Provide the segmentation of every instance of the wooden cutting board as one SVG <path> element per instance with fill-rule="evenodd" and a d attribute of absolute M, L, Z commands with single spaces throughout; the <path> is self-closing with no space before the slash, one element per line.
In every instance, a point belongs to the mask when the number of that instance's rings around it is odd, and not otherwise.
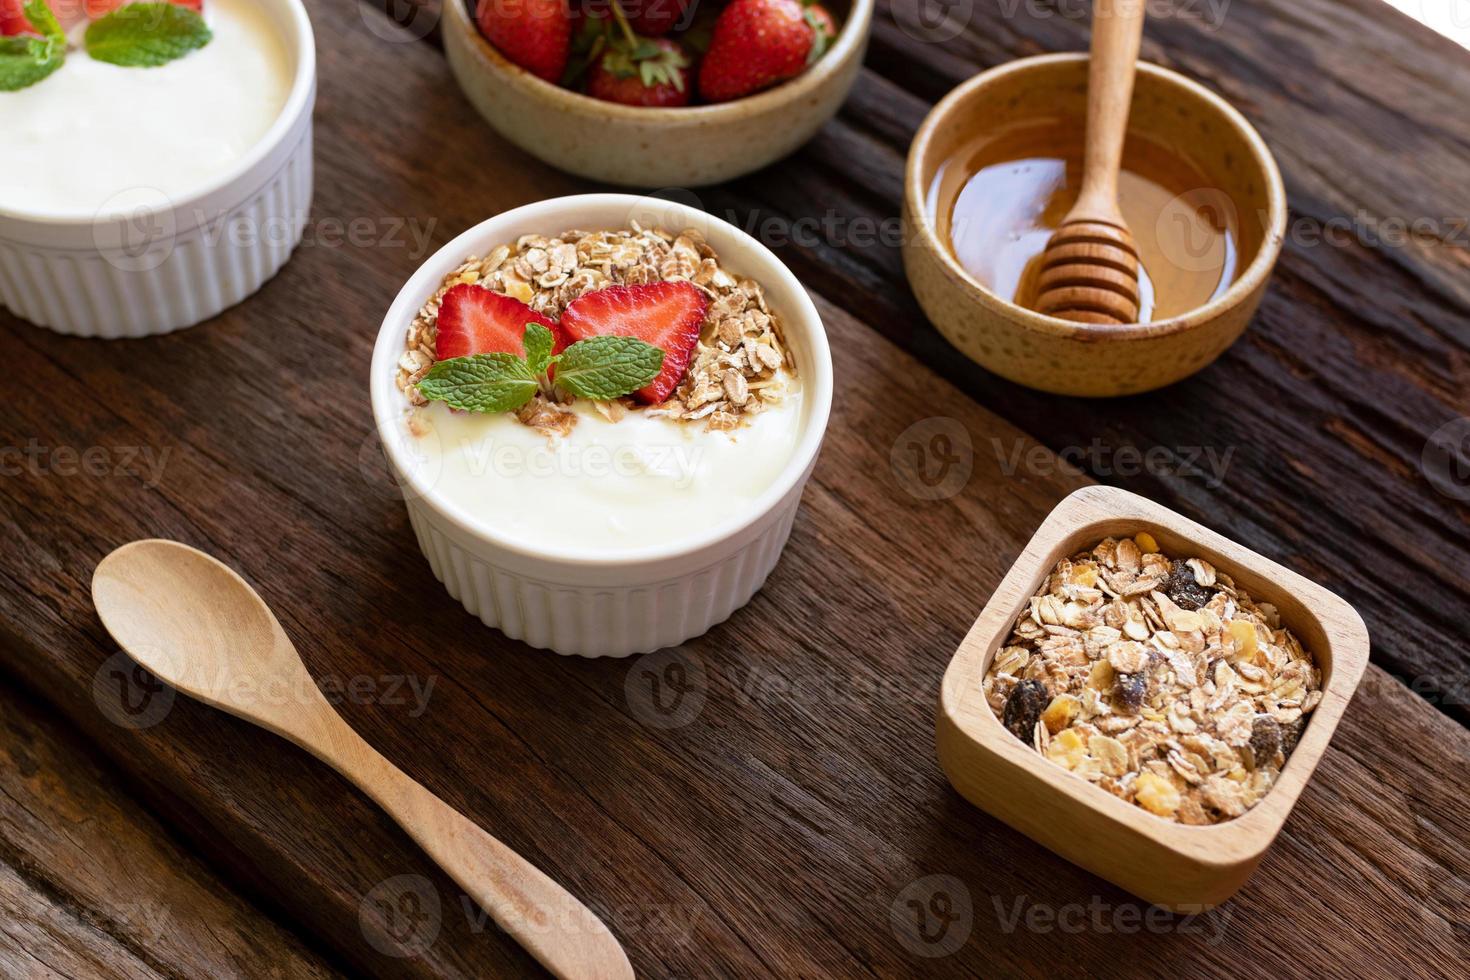
<path fill-rule="evenodd" d="M 417 263 L 416 230 L 436 246 L 490 213 L 589 186 L 549 171 L 495 138 L 457 94 L 431 42 L 387 39 L 379 11 L 310 0 L 322 54 L 318 194 L 308 246 L 263 294 L 208 326 L 171 337 L 108 346 L 53 336 L 0 314 L 6 381 L 0 442 L 37 450 L 0 484 L 0 670 L 93 745 L 106 772 L 97 805 L 55 806 L 138 842 L 139 862 L 110 876 L 156 882 L 174 915 L 193 916 L 195 899 L 155 871 L 169 845 L 227 896 L 200 916 L 219 923 L 244 908 L 265 924 L 229 928 L 265 946 L 284 977 L 324 968 L 396 976 L 498 976 L 530 973 L 531 961 L 462 906 L 460 893 L 368 802 L 304 754 L 216 712 L 138 685 L 107 639 L 86 598 L 91 567 L 115 544 L 140 536 L 172 536 L 227 558 L 259 589 L 350 722 L 390 758 L 599 909 L 644 976 L 996 976 L 1165 971 L 1272 975 L 1340 969 L 1436 975 L 1462 951 L 1470 874 L 1470 734 L 1381 669 L 1372 667 L 1314 779 L 1260 871 L 1238 898 L 1212 918 L 1147 921 L 1141 904 L 973 809 L 948 787 L 933 757 L 933 714 L 941 671 L 992 589 L 1050 507 L 1085 480 L 995 411 L 1042 429 L 1053 447 L 1081 432 L 1182 444 L 1154 416 L 1211 412 L 1184 390 L 1137 404 L 1044 403 L 955 363 L 895 284 L 891 249 L 783 248 L 816 295 L 833 341 L 838 388 L 830 434 L 785 558 L 756 602 L 706 637 L 653 660 L 574 662 L 514 645 L 469 618 L 431 578 L 377 456 L 365 392 L 368 356 L 383 310 Z M 1154 495 L 1378 610 L 1375 657 L 1425 667 L 1431 646 L 1450 675 L 1464 664 L 1461 647 L 1431 644 L 1466 598 L 1451 587 L 1436 605 L 1412 599 L 1418 584 L 1447 576 L 1465 527 L 1384 545 L 1379 565 L 1317 526 L 1351 520 L 1359 489 L 1323 497 L 1291 474 L 1335 474 L 1348 458 L 1321 439 L 1312 463 L 1247 464 L 1217 494 L 1188 483 Z M 759 220 L 895 200 L 904 133 L 952 74 L 1037 45 L 1068 46 L 1075 25 L 1049 20 L 1018 40 L 990 13 L 897 84 L 895 63 L 917 49 L 888 21 L 852 107 L 813 146 L 775 170 L 701 195 L 709 208 Z M 1272 359 L 1272 377 L 1231 402 L 1254 421 L 1227 420 L 1224 441 L 1259 432 L 1258 452 L 1281 446 L 1268 421 L 1331 409 L 1272 396 L 1297 359 L 1271 350 L 1288 320 L 1324 324 L 1322 288 L 1352 256 L 1306 254 L 1286 263 L 1276 295 L 1227 378 Z M 64 816 L 18 821 L 15 789 L 0 797 L 6 860 L 58 901 L 91 914 L 107 897 L 69 872 L 81 852 L 45 842 Z M 210 975 L 225 958 L 141 938 L 104 915 L 80 916 L 164 973 Z M 1418 417 L 1449 396 L 1426 349 L 1401 368 Z M 1248 74 L 1239 57 L 1200 46 L 1175 66 L 1210 79 Z M 1299 206 L 1319 210 L 1318 175 L 1285 147 Z M 1274 79 L 1253 80 L 1263 111 L 1310 94 Z M 1314 378 L 1310 398 L 1342 399 L 1360 377 Z M 1289 16 L 1280 4 L 1239 2 L 1243 23 Z M 54 802 L 46 754 L 22 787 Z M 1465 344 L 1463 332 L 1425 330 L 1433 344 Z M 1374 273 L 1392 286 L 1402 268 L 1379 261 Z M 105 466 L 66 465 L 90 446 Z M 1461 513 L 1433 498 L 1415 514 Z M 1340 427 L 1331 441 L 1373 453 Z M 61 927 L 55 946 L 76 949 L 74 931 Z M 1434 303 L 1459 304 L 1449 278 Z"/>

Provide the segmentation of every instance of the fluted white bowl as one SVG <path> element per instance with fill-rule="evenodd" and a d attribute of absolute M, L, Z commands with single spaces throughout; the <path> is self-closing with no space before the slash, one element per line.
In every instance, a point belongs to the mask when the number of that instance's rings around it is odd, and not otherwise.
<path fill-rule="evenodd" d="M 794 275 L 765 246 L 734 226 L 687 205 L 623 194 L 590 194 L 548 200 L 509 211 L 480 224 L 449 243 L 419 269 L 400 292 L 382 324 L 372 360 L 370 386 L 375 423 L 389 466 L 403 493 L 411 523 L 432 572 L 470 613 L 508 636 L 557 653 L 591 657 L 632 655 L 676 645 L 710 630 L 748 602 L 774 568 L 790 534 L 804 486 L 812 472 L 828 422 L 833 389 L 831 357 L 826 334 L 814 304 Z M 533 548 L 507 537 L 450 503 L 436 489 L 432 466 L 425 466 L 404 421 L 408 403 L 394 382 L 409 323 L 445 277 L 471 255 L 482 255 L 527 233 L 554 235 L 571 228 L 592 230 L 628 228 L 630 221 L 675 231 L 697 226 L 731 271 L 760 282 L 781 321 L 802 382 L 801 428 L 794 452 L 781 473 L 751 507 L 724 522 L 691 531 L 680 541 L 607 555 L 593 549 Z"/>
<path fill-rule="evenodd" d="M 257 0 L 286 44 L 294 78 L 283 109 L 268 132 L 245 157 L 201 190 L 177 201 L 151 188 L 118 188 L 130 203 L 123 213 L 112 212 L 93 218 L 62 217 L 0 209 L 0 304 L 34 324 L 70 335 L 110 339 L 133 338 L 165 333 L 203 322 L 252 295 L 282 268 L 302 238 L 310 207 L 313 187 L 312 124 L 317 72 L 313 30 L 301 0 Z"/>

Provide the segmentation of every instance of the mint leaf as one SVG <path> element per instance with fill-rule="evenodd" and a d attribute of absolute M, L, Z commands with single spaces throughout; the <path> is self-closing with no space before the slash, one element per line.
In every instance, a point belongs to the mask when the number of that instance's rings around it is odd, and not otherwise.
<path fill-rule="evenodd" d="M 498 413 L 516 410 L 530 401 L 539 388 L 539 381 L 524 359 L 508 353 L 487 353 L 449 359 L 436 363 L 419 383 L 419 391 L 426 399 L 443 401 L 452 407 L 474 412 Z"/>
<path fill-rule="evenodd" d="M 523 339 L 529 370 L 538 377 L 545 375 L 550 366 L 555 340 L 553 333 L 543 325 L 535 323 L 527 323 Z"/>
<path fill-rule="evenodd" d="M 609 335 L 589 338 L 574 344 L 556 358 L 557 384 L 576 397 L 606 401 L 629 394 L 651 383 L 660 374 L 664 357 L 663 350 L 635 338 Z"/>
<path fill-rule="evenodd" d="M 39 36 L 20 35 L 0 38 L 0 91 L 19 91 L 44 79 L 57 70 L 64 62 L 66 45 L 65 36 L 46 0 L 28 0 L 22 10 L 31 26 Z"/>
<path fill-rule="evenodd" d="M 44 79 L 57 70 L 64 61 L 64 45 L 51 39 L 36 37 L 15 36 L 0 38 L 0 91 L 11 92 L 26 88 Z"/>
<path fill-rule="evenodd" d="M 210 42 L 212 34 L 199 12 L 167 2 L 139 2 L 129 4 L 94 22 L 86 29 L 85 40 L 88 54 L 96 60 L 126 67 L 156 67 L 178 59 Z"/>

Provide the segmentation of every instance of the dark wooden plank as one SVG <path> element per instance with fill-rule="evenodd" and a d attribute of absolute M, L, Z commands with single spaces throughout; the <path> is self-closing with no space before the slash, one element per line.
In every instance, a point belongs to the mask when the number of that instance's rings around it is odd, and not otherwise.
<path fill-rule="evenodd" d="M 9 977 L 110 977 L 323 978 L 339 975 L 294 935 L 245 900 L 222 887 L 209 868 L 185 850 L 133 800 L 74 734 L 8 684 L 0 684 L 0 875 L 0 974 Z"/>
<path fill-rule="evenodd" d="M 98 708 L 91 681 L 114 651 L 89 606 L 86 584 L 94 563 L 114 544 L 140 535 L 173 535 L 224 556 L 258 586 L 323 682 L 362 678 L 362 693 L 341 705 L 350 722 L 397 763 L 604 911 L 641 973 L 654 976 L 1127 974 L 1147 963 L 1162 972 L 1262 975 L 1354 969 L 1430 977 L 1462 953 L 1470 822 L 1463 808 L 1470 735 L 1375 669 L 1286 831 L 1247 891 L 1212 920 L 1164 920 L 1124 937 L 1118 931 L 1143 921 L 1137 903 L 967 806 L 947 786 L 932 757 L 932 714 L 940 675 L 959 638 L 1037 522 L 1080 478 L 1043 464 L 1007 474 L 1005 461 L 1035 444 L 882 336 L 911 326 L 821 303 L 836 348 L 839 388 L 833 427 L 786 557 L 752 607 L 679 652 L 702 678 L 700 710 L 677 728 L 651 726 L 643 671 L 658 662 L 570 662 L 509 643 L 471 619 L 433 582 L 374 460 L 364 375 L 379 316 L 419 257 L 386 243 L 333 247 L 321 236 L 329 221 L 433 220 L 435 244 L 504 207 L 586 186 L 536 166 L 480 126 L 431 45 L 385 41 L 354 6 L 309 0 L 323 45 L 319 191 L 311 245 L 255 300 L 194 332 L 108 346 L 60 338 L 0 316 L 0 345 L 11 381 L 0 430 L 42 448 L 41 461 L 0 482 L 0 667 L 44 695 L 102 751 L 140 797 L 235 886 L 282 915 L 354 971 L 423 977 L 524 974 L 530 960 L 461 909 L 459 892 L 370 804 L 311 759 L 250 727 L 180 698 L 150 728 L 122 729 Z M 861 90 L 895 95 L 859 127 L 840 122 L 774 175 L 800 176 L 834 132 L 859 150 L 860 178 L 824 180 L 822 206 L 857 207 L 896 154 L 887 141 L 915 98 L 871 74 Z M 973 472 L 963 492 L 942 502 L 916 500 L 889 464 L 906 428 L 931 416 L 970 436 Z M 912 932 L 910 898 L 925 906 L 934 874 L 965 886 L 972 913 L 951 927 L 963 943 L 944 958 Z M 393 957 L 395 923 L 383 915 L 403 877 L 441 902 L 437 933 L 404 932 Z M 105 472 L 64 472 L 55 449 L 106 449 Z M 769 176 L 710 192 L 709 201 L 788 192 Z M 119 446 L 151 451 L 161 474 L 123 465 Z M 891 250 L 850 249 L 854 268 L 880 270 Z M 1332 930 L 1284 930 L 1282 922 L 1334 923 Z M 1104 917 L 1074 935 L 1075 910 Z M 424 711 L 399 681 L 431 691 Z"/>
<path fill-rule="evenodd" d="M 1216 526 L 1263 553 L 1292 560 L 1355 603 L 1377 637 L 1373 658 L 1450 716 L 1470 722 L 1470 651 L 1458 638 L 1470 608 L 1462 567 L 1470 551 L 1470 487 L 1428 478 L 1421 461 L 1432 434 L 1470 411 L 1470 154 L 1470 54 L 1375 0 L 1236 0 L 1229 4 L 1177 4 L 1149 23 L 1144 55 L 1220 90 L 1258 126 L 1281 161 L 1291 203 L 1291 239 L 1255 327 L 1220 362 L 1193 380 L 1154 394 L 1100 403 L 1043 395 L 1002 381 L 958 355 L 929 325 L 907 289 L 898 250 L 897 218 L 906 145 L 931 103 L 974 72 L 1020 55 L 1086 48 L 1085 4 L 977 2 L 947 7 L 970 15 L 959 33 L 940 42 L 915 26 L 914 3 L 881 4 L 866 72 L 839 118 L 790 159 L 748 178 L 692 192 L 707 208 L 760 235 L 816 289 L 907 350 L 995 413 L 1019 426 L 1099 480 L 1138 491 Z M 1152 472 L 1118 464 L 1118 451 L 1164 451 L 1172 461 Z M 1398 242 L 1390 232 L 1428 218 L 1432 232 Z M 1206 450 L 1227 463 L 1217 474 L 1187 460 Z"/>

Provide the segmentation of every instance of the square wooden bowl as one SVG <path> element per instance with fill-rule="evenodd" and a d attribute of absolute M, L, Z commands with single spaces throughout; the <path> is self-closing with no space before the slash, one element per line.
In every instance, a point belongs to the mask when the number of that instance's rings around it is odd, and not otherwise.
<path fill-rule="evenodd" d="M 1034 535 L 960 646 L 945 675 L 937 719 L 939 761 L 952 784 L 966 799 L 1057 853 L 1153 904 L 1178 911 L 1202 911 L 1229 899 L 1250 876 L 1277 835 L 1322 756 L 1368 664 L 1369 638 L 1360 616 L 1345 601 L 1299 575 L 1147 499 L 1122 490 L 1100 486 L 1081 489 L 1062 501 Z M 1240 817 L 1210 826 L 1183 825 L 1149 813 L 1053 763 L 1010 734 L 992 712 L 982 691 L 982 678 L 1024 607 L 1059 559 L 1089 549 L 1106 536 L 1132 536 L 1143 530 L 1153 535 L 1164 553 L 1176 557 L 1204 557 L 1257 600 L 1276 604 L 1283 622 L 1315 657 L 1322 673 L 1323 694 L 1276 784 L 1259 803 Z"/>

